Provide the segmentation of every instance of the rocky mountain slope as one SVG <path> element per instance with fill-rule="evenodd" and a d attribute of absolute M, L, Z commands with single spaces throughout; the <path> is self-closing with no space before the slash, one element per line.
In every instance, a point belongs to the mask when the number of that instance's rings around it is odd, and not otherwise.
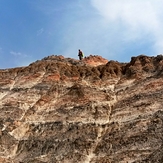
<path fill-rule="evenodd" d="M 3 163 L 155 163 L 163 163 L 163 56 L 150 57 L 142 55 L 137 57 L 132 57 L 130 63 L 120 63 L 116 61 L 109 61 L 99 56 L 92 56 L 92 55 L 80 61 L 69 58 L 65 58 L 62 56 L 50 56 L 35 62 L 26 67 L 0 70 L 0 162 Z"/>

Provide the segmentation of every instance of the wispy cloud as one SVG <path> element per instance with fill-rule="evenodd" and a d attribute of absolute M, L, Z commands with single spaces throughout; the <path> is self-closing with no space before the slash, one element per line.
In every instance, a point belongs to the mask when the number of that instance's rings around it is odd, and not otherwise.
<path fill-rule="evenodd" d="M 150 0 L 114 0 L 103 0 L 101 3 L 101 0 L 91 0 L 90 4 L 92 8 L 88 5 L 83 7 L 82 9 L 82 5 L 76 9 L 81 11 L 81 15 L 76 11 L 76 16 L 81 18 L 75 20 L 72 24 L 67 27 L 65 31 L 65 37 L 63 37 L 62 42 L 64 42 L 64 49 L 63 54 L 70 56 L 77 57 L 77 49 L 80 48 L 84 51 L 86 55 L 93 54 L 97 54 L 109 59 L 121 59 L 121 61 L 128 61 L 132 55 L 137 55 L 142 54 L 151 55 L 155 55 L 160 54 L 163 50 L 163 17 L 162 19 L 163 11 L 163 0 L 157 0 L 156 1 Z"/>
<path fill-rule="evenodd" d="M 10 51 L 10 54 L 16 57 L 27 57 L 27 55 L 20 52 L 18 52 Z"/>
<path fill-rule="evenodd" d="M 98 12 L 101 16 L 108 24 L 112 26 L 118 25 L 122 28 L 116 31 L 117 35 L 119 35 L 119 33 L 123 33 L 124 39 L 122 40 L 126 42 L 133 41 L 140 41 L 140 39 L 145 38 L 150 39 L 154 42 L 153 47 L 155 52 L 158 53 L 159 51 L 163 51 L 163 36 L 162 38 L 163 32 L 163 21 L 162 17 L 163 13 L 162 7 L 163 9 L 163 1 L 161 0 L 155 0 L 157 1 L 149 0 L 129 0 L 131 1 L 126 0 L 120 1 L 122 0 L 103 0 L 102 4 L 100 0 L 91 0 L 92 5 Z"/>
<path fill-rule="evenodd" d="M 44 29 L 42 28 L 37 31 L 37 36 L 41 35 L 44 31 Z"/>
<path fill-rule="evenodd" d="M 151 55 L 156 55 L 162 53 L 163 49 L 163 16 L 163 1 L 161 0 L 119 0 L 89 0 L 91 1 L 84 0 L 80 1 L 74 1 L 67 4 L 66 2 L 55 2 L 51 1 L 45 5 L 41 5 L 41 11 L 45 13 L 46 16 L 50 17 L 50 22 L 47 28 L 44 27 L 37 31 L 38 35 L 42 33 L 45 28 L 51 35 L 47 38 L 53 42 L 54 42 L 54 52 L 60 46 L 60 53 L 67 57 L 73 57 L 77 58 L 77 52 L 79 48 L 83 50 L 86 55 L 93 54 L 97 54 L 109 59 L 126 60 L 130 59 L 131 56 L 136 55 L 142 54 Z"/>
<path fill-rule="evenodd" d="M 0 39 L 6 38 L 0 46 L 4 49 L 0 50 L 1 54 L 0 57 L 4 58 L 12 55 L 11 59 L 15 59 L 15 62 L 23 63 L 23 62 L 28 60 L 32 61 L 43 58 L 44 56 L 52 54 L 60 54 L 69 57 L 77 58 L 78 49 L 80 49 L 84 52 L 85 56 L 92 54 L 100 55 L 109 60 L 128 61 L 131 56 L 140 54 L 153 55 L 162 53 L 163 49 L 163 9 L 163 0 L 96 0 L 58 1 L 50 0 L 46 1 L 42 0 L 36 0 L 34 1 L 30 0 L 28 5 L 23 5 L 27 12 L 24 12 L 25 15 L 18 17 L 18 21 L 25 21 L 21 19 L 27 16 L 27 23 L 22 30 L 13 36 L 4 30 L 14 33 L 18 30 L 17 26 L 7 29 L 3 29 L 4 36 Z M 9 54 L 7 49 L 22 49 L 19 51 L 12 50 Z M 17 11 L 15 17 L 21 14 Z M 7 23 L 5 27 L 11 27 Z M 27 2 L 21 1 L 22 5 Z M 10 9 L 14 8 L 11 3 Z M 15 12 L 9 10 L 10 14 Z M 19 40 L 19 42 L 15 42 L 14 40 Z M 35 34 L 32 34 L 34 30 Z"/>
<path fill-rule="evenodd" d="M 10 51 L 10 54 L 15 57 L 12 57 L 12 63 L 15 67 L 26 66 L 33 62 L 33 60 L 32 56 L 25 54 L 20 52 Z"/>

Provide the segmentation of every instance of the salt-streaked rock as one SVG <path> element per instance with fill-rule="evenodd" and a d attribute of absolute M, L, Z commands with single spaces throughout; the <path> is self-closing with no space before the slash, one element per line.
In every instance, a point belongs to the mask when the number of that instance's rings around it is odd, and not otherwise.
<path fill-rule="evenodd" d="M 90 56 L 85 58 L 81 61 L 61 56 L 56 56 L 52 55 L 33 63 L 26 67 L 0 70 L 0 162 L 7 163 L 42 163 L 44 162 L 55 163 L 115 163 L 162 162 L 163 145 L 162 141 L 163 133 L 163 72 L 163 58 L 161 55 L 154 57 L 150 57 L 142 55 L 131 58 L 131 62 L 127 63 L 120 63 L 116 61 L 109 61 L 99 56 Z"/>

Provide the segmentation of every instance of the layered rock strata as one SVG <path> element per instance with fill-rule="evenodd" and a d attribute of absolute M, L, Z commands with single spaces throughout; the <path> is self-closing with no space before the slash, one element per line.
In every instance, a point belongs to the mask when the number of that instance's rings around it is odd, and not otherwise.
<path fill-rule="evenodd" d="M 144 162 L 149 163 L 163 163 L 163 77 L 163 59 L 162 55 L 155 57 L 150 57 L 142 55 L 137 57 L 132 57 L 130 63 L 120 63 L 116 61 L 108 61 L 99 56 L 90 56 L 80 61 L 60 56 L 50 56 L 35 62 L 26 67 L 0 70 L 0 162 L 5 163 L 140 163 Z"/>

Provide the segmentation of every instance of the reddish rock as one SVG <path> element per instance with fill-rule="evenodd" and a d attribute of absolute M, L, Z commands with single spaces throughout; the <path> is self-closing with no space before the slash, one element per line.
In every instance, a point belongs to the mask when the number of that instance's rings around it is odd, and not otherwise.
<path fill-rule="evenodd" d="M 58 163 L 78 163 L 103 163 L 152 162 L 162 162 L 163 144 L 162 145 L 163 129 L 163 65 L 163 59 L 162 55 L 151 57 L 143 55 L 132 57 L 130 63 L 120 63 L 116 61 L 109 61 L 99 56 L 88 56 L 81 61 L 61 56 L 56 56 L 52 55 L 33 63 L 26 67 L 0 70 L 0 162 L 5 163 L 41 163 L 45 162 Z"/>
<path fill-rule="evenodd" d="M 87 57 L 86 57 L 83 59 L 84 63 L 89 64 L 87 65 L 94 66 L 105 65 L 108 61 L 108 60 L 103 58 L 100 56 L 95 55 L 91 55 Z"/>

